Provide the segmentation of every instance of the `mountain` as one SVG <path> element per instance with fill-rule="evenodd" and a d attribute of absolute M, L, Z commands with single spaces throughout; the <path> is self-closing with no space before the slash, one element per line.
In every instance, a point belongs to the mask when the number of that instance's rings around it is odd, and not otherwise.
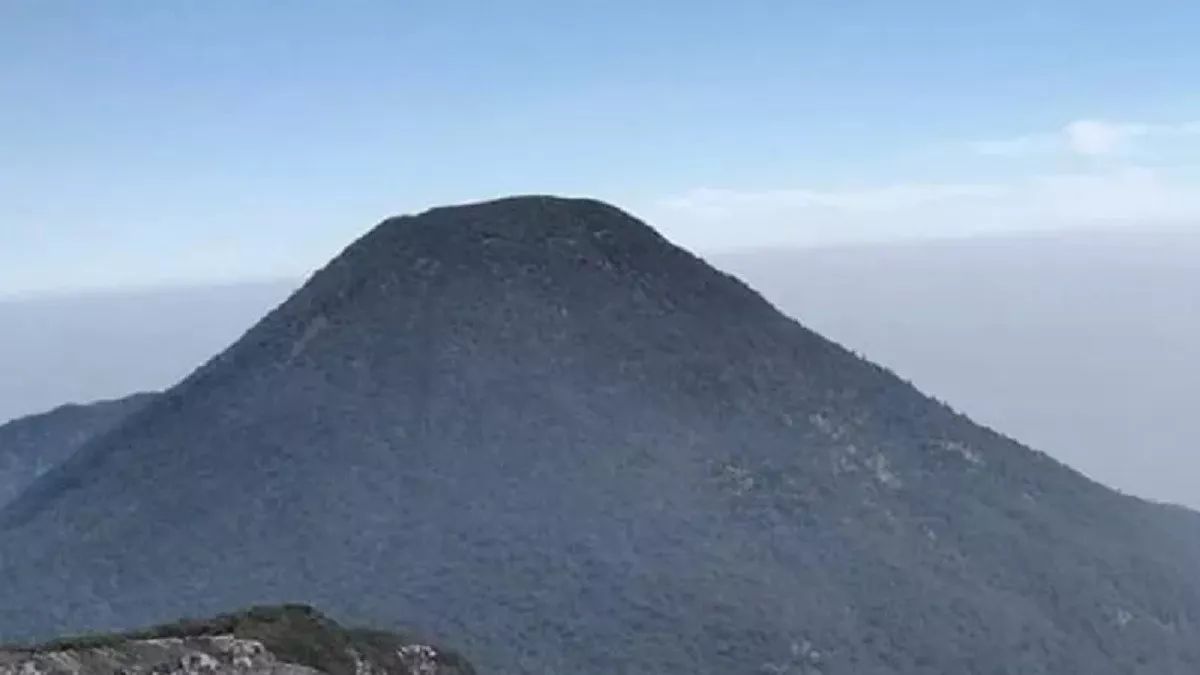
<path fill-rule="evenodd" d="M 149 401 L 151 394 L 138 394 L 115 400 L 97 402 L 87 405 L 64 405 L 49 412 L 12 421 L 0 426 L 0 509 L 40 475 L 65 460 L 87 441 L 109 430 Z"/>
<path fill-rule="evenodd" d="M 0 635 L 14 640 L 139 625 L 259 603 L 302 602 L 328 608 L 338 619 L 392 629 L 419 615 L 434 638 L 459 647 L 485 672 L 652 673 L 1196 673 L 1200 659 L 1200 515 L 1120 495 L 924 396 L 907 383 L 789 319 L 744 285 L 666 241 L 646 225 L 610 205 L 588 201 L 526 196 L 388 219 L 350 247 L 230 347 L 119 427 L 93 440 L 0 512 Z"/>
<path fill-rule="evenodd" d="M 899 373 L 973 418 L 1044 451 L 1100 482 L 1146 498 L 1200 507 L 1194 479 L 1200 470 L 1189 389 L 1200 377 L 1200 276 L 1200 232 L 1139 230 L 998 236 L 837 247 L 721 252 L 705 256 L 710 263 L 743 279 L 783 311 L 833 340 Z M 57 401 L 169 386 L 204 359 L 234 341 L 254 319 L 284 299 L 300 282 L 250 283 L 0 303 L 0 327 L 10 338 L 7 348 L 0 348 L 0 372 L 27 371 L 40 389 L 34 401 Z M 29 381 L 0 378 L 0 410 L 29 409 Z M 54 377 L 35 377 L 34 373 L 58 370 Z M 9 324 L 22 327 L 16 340 Z"/>
<path fill-rule="evenodd" d="M 299 285 L 291 280 L 190 287 L 101 291 L 71 295 L 37 296 L 0 299 L 0 423 L 41 412 L 68 401 L 91 401 L 121 397 L 137 391 L 161 390 L 171 386 L 240 337 L 246 328 L 283 300 Z"/>
<path fill-rule="evenodd" d="M 115 672 L 134 675 L 473 675 L 474 671 L 461 655 L 402 636 L 377 631 L 344 629 L 312 608 L 301 606 L 255 607 L 205 620 L 187 620 L 125 635 L 98 635 L 60 640 L 42 646 L 0 649 L 0 675 L 40 675 L 47 672 L 69 675 L 110 675 Z"/>
<path fill-rule="evenodd" d="M 1050 454 L 1100 481 L 1138 495 L 1200 507 L 1200 466 L 1193 389 L 1200 380 L 1200 266 L 1200 231 L 1152 232 L 1140 230 L 975 238 L 886 245 L 725 253 L 708 258 L 713 264 L 744 279 L 780 308 L 826 336 L 894 370 L 976 419 Z"/>
<path fill-rule="evenodd" d="M 1139 230 L 1010 235 L 834 247 L 715 252 L 704 256 L 711 264 L 741 278 L 779 308 L 821 334 L 894 371 L 974 419 L 1047 453 L 1098 481 L 1145 498 L 1200 507 L 1194 478 L 1200 471 L 1190 389 L 1200 376 L 1200 232 Z M 166 388 L 237 339 L 254 320 L 286 298 L 301 283 L 283 281 L 34 299 L 0 304 L 0 371 L 19 375 L 0 379 L 0 421 L 10 412 L 33 412 L 32 406 Z"/>

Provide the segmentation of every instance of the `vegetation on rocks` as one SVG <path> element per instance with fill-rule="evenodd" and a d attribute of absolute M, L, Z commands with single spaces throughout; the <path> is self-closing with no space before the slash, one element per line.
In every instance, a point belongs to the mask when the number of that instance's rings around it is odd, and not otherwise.
<path fill-rule="evenodd" d="M 298 667 L 330 675 L 473 675 L 474 671 L 465 659 L 453 652 L 392 633 L 366 630 L 346 630 L 311 607 L 301 605 L 262 606 L 203 620 L 185 620 L 148 629 L 119 634 L 102 634 L 59 639 L 34 647 L 11 647 L 0 650 L 0 675 L 29 675 L 66 672 L 81 675 L 121 673 L 256 673 L 303 672 Z"/>

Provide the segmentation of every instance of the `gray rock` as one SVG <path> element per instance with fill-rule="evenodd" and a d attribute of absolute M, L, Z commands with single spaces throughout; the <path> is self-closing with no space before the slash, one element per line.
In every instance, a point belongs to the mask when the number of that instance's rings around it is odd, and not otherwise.
<path fill-rule="evenodd" d="M 242 613 L 218 617 L 209 621 L 191 621 L 126 635 L 110 635 L 64 640 L 38 647 L 0 649 L 0 675 L 447 675 L 474 675 L 470 666 L 461 657 L 427 644 L 415 643 L 400 636 L 370 631 L 347 631 L 308 607 L 260 607 Z"/>

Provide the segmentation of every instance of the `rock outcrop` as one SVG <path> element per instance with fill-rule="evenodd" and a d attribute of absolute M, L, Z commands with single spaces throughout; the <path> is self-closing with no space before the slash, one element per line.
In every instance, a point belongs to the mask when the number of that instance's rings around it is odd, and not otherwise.
<path fill-rule="evenodd" d="M 130 634 L 95 636 L 63 640 L 37 647 L 0 649 L 0 675 L 474 675 L 471 666 L 456 654 L 431 645 L 382 632 L 347 630 L 305 606 L 259 607 L 207 621 L 189 621 Z"/>

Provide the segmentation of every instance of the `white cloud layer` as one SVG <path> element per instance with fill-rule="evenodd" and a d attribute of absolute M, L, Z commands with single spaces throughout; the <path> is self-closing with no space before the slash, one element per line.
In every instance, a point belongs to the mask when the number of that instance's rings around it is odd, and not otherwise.
<path fill-rule="evenodd" d="M 1132 148 L 1140 140 L 1168 139 L 1190 136 L 1200 136 L 1200 121 L 1171 124 L 1156 124 L 1117 122 L 1093 119 L 1080 119 L 1068 123 L 1055 132 L 1034 134 L 1004 139 L 969 142 L 968 147 L 978 154 L 994 156 L 1013 157 L 1060 153 L 1091 158 L 1112 156 Z"/>
<path fill-rule="evenodd" d="M 1096 156 L 1112 154 L 1118 150 L 1126 140 L 1133 136 L 1143 133 L 1142 127 L 1114 124 L 1093 120 L 1079 120 L 1070 123 L 1065 127 L 1064 132 L 1068 147 L 1077 154 L 1088 156 Z"/>
<path fill-rule="evenodd" d="M 999 180 L 977 181 L 962 179 L 928 183 L 898 181 L 844 190 L 803 187 L 780 189 L 699 188 L 646 203 L 641 213 L 687 247 L 709 250 L 780 245 L 815 245 L 998 233 L 1110 228 L 1185 229 L 1200 231 L 1200 165 L 1182 163 L 1200 156 L 1200 121 L 1171 124 L 1154 124 L 1078 119 L 1053 132 L 972 143 L 965 149 L 978 165 L 974 175 L 994 175 L 988 157 L 1024 158 L 1027 173 Z M 972 175 L 971 167 L 957 166 L 957 176 Z"/>
<path fill-rule="evenodd" d="M 1038 175 L 997 183 L 896 184 L 842 191 L 799 189 L 752 190 L 700 189 L 658 200 L 641 211 L 646 217 L 684 245 L 704 250 L 780 245 L 816 245 L 888 240 L 912 237 L 948 237 L 1011 231 L 1050 231 L 1096 227 L 1200 228 L 1200 178 L 1143 167 L 1125 167 L 1098 171 Z M 1103 150 L 1112 139 L 1085 129 L 1081 143 L 1092 150 Z"/>

